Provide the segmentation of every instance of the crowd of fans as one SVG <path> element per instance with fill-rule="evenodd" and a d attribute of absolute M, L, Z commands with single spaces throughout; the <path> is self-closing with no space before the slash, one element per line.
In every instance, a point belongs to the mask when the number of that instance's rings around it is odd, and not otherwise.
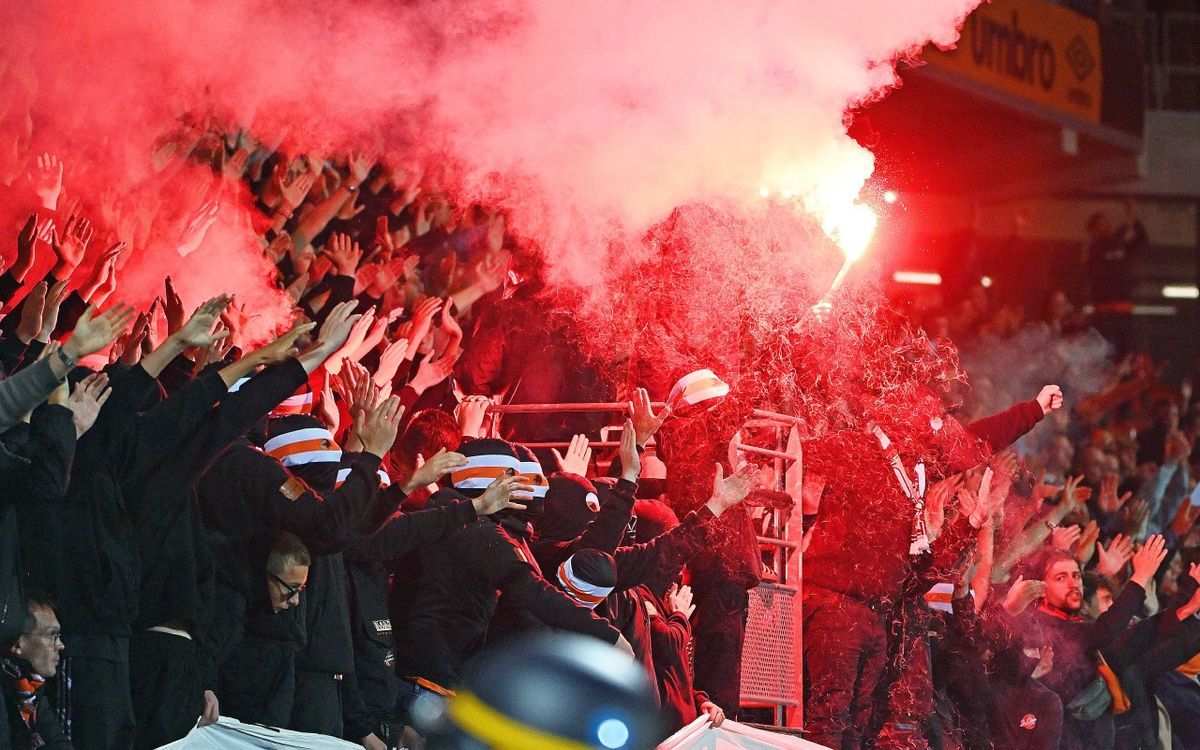
<path fill-rule="evenodd" d="M 28 208 L 0 282 L 5 314 L 0 323 L 0 470 L 8 490 L 0 510 L 0 630 L 4 716 L 0 747 L 156 748 L 222 716 L 349 739 L 370 749 L 421 746 L 423 706 L 454 696 L 468 662 L 489 643 L 541 626 L 591 635 L 635 656 L 656 686 L 662 737 L 705 714 L 716 724 L 739 712 L 738 677 L 748 590 L 760 579 L 750 520 L 758 507 L 786 508 L 748 465 L 714 466 L 726 449 L 669 426 L 644 388 L 631 391 L 616 450 L 592 449 L 581 435 L 551 456 L 526 449 L 488 408 L 518 387 L 535 400 L 571 400 L 572 354 L 559 342 L 538 342 L 553 321 L 522 331 L 540 285 L 537 262 L 518 250 L 501 214 L 482 206 L 453 206 L 426 175 L 353 155 L 341 161 L 287 153 L 240 135 L 186 127 L 164 138 L 155 160 L 163 171 L 204 166 L 212 183 L 249 191 L 264 252 L 297 313 L 291 329 L 259 348 L 247 346 L 248 311 L 224 294 L 203 302 L 191 314 L 169 277 L 148 311 L 117 303 L 124 242 L 96 252 L 88 199 L 62 200 L 63 166 L 52 154 L 34 155 L 7 195 Z M 884 428 L 856 434 L 860 483 L 850 483 L 819 437 L 805 446 L 803 493 L 805 717 L 809 738 L 833 748 L 1200 748 L 1200 497 L 1192 491 L 1200 423 L 1190 381 L 1167 389 L 1147 359 L 1130 355 L 1082 400 L 1053 386 L 1013 394 L 1000 373 L 981 378 L 947 422 L 966 425 L 950 476 L 925 475 L 925 464 L 893 446 Z M 981 287 L 948 314 L 922 320 L 929 333 L 987 348 L 1034 330 L 1047 341 L 1067 344 L 1087 326 L 1059 293 L 1044 320 L 1026 321 L 1010 307 L 992 311 Z M 186 221 L 178 250 L 184 257 L 198 248 L 217 211 L 208 204 Z M 1044 384 L 1071 380 L 1070 356 L 1036 362 Z M 646 450 L 667 462 L 666 486 L 643 471 Z M 561 439 L 561 422 L 536 422 L 547 438 Z M 683 483 L 697 456 L 713 462 Z M 938 419 L 930 445 L 951 432 Z M 714 551 L 740 564 L 710 564 Z"/>

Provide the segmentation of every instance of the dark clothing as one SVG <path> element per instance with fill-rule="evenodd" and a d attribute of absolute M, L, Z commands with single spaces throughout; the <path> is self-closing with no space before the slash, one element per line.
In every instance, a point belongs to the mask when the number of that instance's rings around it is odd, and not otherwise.
<path fill-rule="evenodd" d="M 460 501 L 443 506 L 412 513 L 397 513 L 375 534 L 344 552 L 347 576 L 356 679 L 368 721 L 373 725 L 379 725 L 395 719 L 400 686 L 395 671 L 395 642 L 388 607 L 389 569 L 400 564 L 405 556 L 427 545 L 434 543 L 477 519 L 471 502 Z"/>
<path fill-rule="evenodd" d="M 806 724 L 806 739 L 836 750 L 861 748 L 865 739 L 874 737 L 878 729 L 875 712 L 876 691 L 884 672 L 887 654 L 886 614 L 849 597 L 808 583 L 804 591 L 803 618 L 804 713 Z"/>
<path fill-rule="evenodd" d="M 63 670 L 70 680 L 69 699 L 70 703 L 69 724 L 73 743 L 80 748 L 132 749 L 135 738 L 135 719 L 130 690 L 129 637 L 101 635 L 64 635 L 67 656 L 63 659 Z"/>
<path fill-rule="evenodd" d="M 297 731 L 326 735 L 341 738 L 344 731 L 343 713 L 345 709 L 343 697 L 346 681 L 346 674 L 314 671 L 298 668 L 295 677 L 295 697 L 288 728 Z"/>
<path fill-rule="evenodd" d="M 478 520 L 448 537 L 442 543 L 425 549 L 406 562 L 404 571 L 397 571 L 390 599 L 390 609 L 397 642 L 396 671 L 400 677 L 418 677 L 451 689 L 460 681 L 462 664 L 482 647 L 500 591 L 547 625 L 596 637 L 615 644 L 620 634 L 591 611 L 580 606 L 543 579 L 527 546 L 500 526 L 494 516 Z M 445 501 L 435 495 L 430 501 L 431 508 Z"/>
<path fill-rule="evenodd" d="M 1036 680 L 1030 679 L 1015 685 L 999 678 L 991 681 L 992 699 L 989 723 L 994 747 L 1015 750 L 1055 750 L 1059 749 L 1063 723 L 1063 707 L 1059 696 Z"/>
<path fill-rule="evenodd" d="M 343 453 L 343 465 L 353 469 L 346 481 L 333 492 L 318 494 L 277 460 L 244 441 L 236 444 L 219 457 L 197 484 L 201 512 L 208 527 L 231 539 L 240 539 L 265 530 L 285 530 L 298 536 L 313 555 L 330 554 L 344 550 L 376 531 L 396 511 L 389 495 L 379 492 L 378 470 L 381 460 L 370 453 Z"/>
<path fill-rule="evenodd" d="M 886 624 L 906 585 L 932 572 L 930 554 L 915 560 L 909 553 L 914 514 L 912 502 L 901 492 L 886 455 L 874 436 L 859 432 L 833 434 L 805 452 L 806 469 L 828 480 L 805 559 L 804 651 L 809 679 L 806 683 L 805 715 L 814 741 L 833 747 L 857 747 L 864 737 L 874 738 L 881 718 L 873 711 L 887 653 Z M 969 468 L 1022 436 L 1044 417 L 1037 401 L 1028 401 L 964 427 L 947 418 L 940 431 L 928 434 L 929 445 L 921 448 L 937 461 L 931 465 L 948 472 Z M 854 463 L 857 482 L 843 480 L 845 463 Z M 910 456 L 897 444 L 902 460 L 909 466 L 923 456 Z"/>
<path fill-rule="evenodd" d="M 186 736 L 195 725 L 203 709 L 203 690 L 195 641 L 178 635 L 154 631 L 135 631 L 130 638 L 130 672 L 137 677 L 131 681 L 132 697 L 137 729 L 136 750 L 152 750 Z"/>
<path fill-rule="evenodd" d="M 680 612 L 669 612 L 664 598 L 652 595 L 644 588 L 635 589 L 655 610 L 650 614 L 650 631 L 656 681 L 660 704 L 660 726 L 664 734 L 668 736 L 697 718 L 699 706 L 710 699 L 705 692 L 694 690 L 691 652 L 692 636 L 690 621 Z"/>
<path fill-rule="evenodd" d="M 28 426 L 19 425 L 6 432 L 0 445 L 0 480 L 7 489 L 0 501 L 0 642 L 6 642 L 21 633 L 25 612 L 22 596 L 21 550 L 35 559 L 34 550 L 47 546 L 52 549 L 60 542 L 58 520 L 60 516 L 75 450 L 76 434 L 71 410 L 59 405 L 45 405 L 35 410 Z"/>
<path fill-rule="evenodd" d="M 655 609 L 652 603 L 648 605 L 649 592 L 643 588 L 637 589 L 629 589 L 622 591 L 615 591 L 596 607 L 597 614 L 606 618 L 613 626 L 617 628 L 630 644 L 635 658 L 641 663 L 646 672 L 647 681 L 652 684 L 656 682 L 656 672 L 653 656 L 651 628 L 651 611 Z M 654 697 L 658 700 L 658 692 Z"/>
<path fill-rule="evenodd" d="M 1069 706 L 1089 685 L 1099 678 L 1098 669 L 1100 650 L 1116 643 L 1125 631 L 1134 615 L 1142 609 L 1146 590 L 1132 581 L 1126 584 L 1109 609 L 1093 622 L 1068 617 L 1043 605 L 1025 616 L 1024 644 L 1033 647 L 1052 646 L 1054 653 L 1054 668 L 1039 680 L 1059 696 L 1065 710 L 1062 745 L 1070 750 L 1102 750 L 1113 747 L 1114 731 L 1112 715 L 1106 711 L 1096 719 L 1088 720 L 1072 717 Z"/>
<path fill-rule="evenodd" d="M 32 701 L 28 702 L 28 696 L 19 695 L 13 672 L 24 677 L 24 671 L 15 670 L 12 662 L 5 660 L 4 668 L 0 672 L 0 698 L 3 702 L 3 712 L 0 716 L 0 747 L 15 750 L 71 750 L 73 744 L 68 740 L 58 717 L 46 697 L 46 688 L 43 686 L 32 692 Z M 22 703 L 33 711 L 32 726 L 27 725 L 21 714 Z"/>
<path fill-rule="evenodd" d="M 535 531 L 530 547 L 543 571 L 556 571 L 561 564 L 579 549 L 594 549 L 614 554 L 621 541 L 633 509 L 637 484 L 619 479 L 608 493 L 608 497 L 597 510 L 590 509 L 582 498 L 548 496 L 542 514 L 534 521 Z"/>
<path fill-rule="evenodd" d="M 309 378 L 299 361 L 290 359 L 261 371 L 233 394 L 221 389 L 218 406 L 189 424 L 175 452 L 157 465 L 138 486 L 128 492 L 127 507 L 134 522 L 142 571 L 137 628 L 142 629 L 171 622 L 186 623 L 190 628 L 203 627 L 211 609 L 213 564 L 192 487 L 205 473 L 215 460 L 231 445 Z"/>
<path fill-rule="evenodd" d="M 720 583 L 706 582 L 696 590 L 696 611 L 694 615 L 695 661 L 694 688 L 708 694 L 714 703 L 724 709 L 730 718 L 736 719 L 740 708 L 740 697 L 742 650 L 749 607 L 748 592 L 740 582 Z"/>
<path fill-rule="evenodd" d="M 830 437 L 805 452 L 805 470 L 828 479 L 811 542 L 805 556 L 805 578 L 827 588 L 863 600 L 894 598 L 912 569 L 909 549 L 913 520 L 912 502 L 902 494 L 885 455 L 874 436 L 863 433 L 847 433 Z M 947 470 L 953 472 L 977 465 L 992 452 L 1003 449 L 1034 427 L 1044 416 L 1040 405 L 1033 400 L 968 425 L 963 439 L 983 443 L 976 449 L 957 451 L 946 457 Z M 853 455 L 857 475 L 871 477 L 869 485 L 849 484 L 838 479 L 844 474 L 839 467 Z M 948 418 L 938 440 L 953 443 L 954 422 Z M 909 468 L 918 457 L 902 456 Z"/>
<path fill-rule="evenodd" d="M 272 611 L 268 598 L 265 557 L 269 544 L 264 536 L 233 542 L 214 537 L 214 551 L 217 562 L 217 581 L 214 611 L 219 613 L 198 644 L 202 681 L 205 685 L 215 683 L 222 714 L 242 721 L 284 727 L 291 720 L 296 678 L 295 661 L 305 642 L 304 612 L 306 595 L 302 596 L 300 605 L 276 613 Z"/>

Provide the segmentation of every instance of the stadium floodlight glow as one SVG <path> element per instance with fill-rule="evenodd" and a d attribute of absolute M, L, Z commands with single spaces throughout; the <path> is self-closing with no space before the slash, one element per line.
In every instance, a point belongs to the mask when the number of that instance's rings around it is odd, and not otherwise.
<path fill-rule="evenodd" d="M 1164 298 L 1173 299 L 1200 299 L 1200 289 L 1195 285 L 1167 285 L 1162 288 L 1161 294 Z"/>
<path fill-rule="evenodd" d="M 935 286 L 942 284 L 942 277 L 937 273 L 929 272 L 907 271 L 894 271 L 892 280 L 896 283 Z"/>

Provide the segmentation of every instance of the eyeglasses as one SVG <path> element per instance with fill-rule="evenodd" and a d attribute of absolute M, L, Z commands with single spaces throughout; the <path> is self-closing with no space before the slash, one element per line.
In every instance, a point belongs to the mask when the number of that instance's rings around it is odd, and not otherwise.
<path fill-rule="evenodd" d="M 271 577 L 279 584 L 285 593 L 285 599 L 290 599 L 303 593 L 307 586 L 307 582 L 294 586 L 285 581 L 274 573 L 270 573 Z"/>
<path fill-rule="evenodd" d="M 43 633 L 27 632 L 22 635 L 30 636 L 34 636 L 51 640 L 52 643 L 61 643 L 63 639 L 61 632 Z"/>

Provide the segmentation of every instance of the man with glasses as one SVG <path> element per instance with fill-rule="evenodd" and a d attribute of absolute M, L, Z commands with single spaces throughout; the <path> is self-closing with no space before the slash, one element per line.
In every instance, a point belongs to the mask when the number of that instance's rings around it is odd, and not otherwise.
<path fill-rule="evenodd" d="M 3 697 L 3 720 L 0 724 L 0 746 L 22 749 L 68 750 L 72 747 L 57 716 L 45 697 L 44 683 L 57 674 L 63 645 L 60 625 L 54 610 L 45 597 L 27 596 L 25 601 L 26 615 L 22 634 L 7 648 L 0 663 L 0 691 Z"/>
<path fill-rule="evenodd" d="M 262 533 L 245 540 L 217 545 L 218 571 L 214 622 L 201 639 L 206 683 L 215 685 L 220 699 L 221 714 L 249 722 L 283 727 L 291 716 L 295 695 L 296 658 L 305 643 L 304 608 L 312 556 L 298 537 L 283 531 Z"/>

